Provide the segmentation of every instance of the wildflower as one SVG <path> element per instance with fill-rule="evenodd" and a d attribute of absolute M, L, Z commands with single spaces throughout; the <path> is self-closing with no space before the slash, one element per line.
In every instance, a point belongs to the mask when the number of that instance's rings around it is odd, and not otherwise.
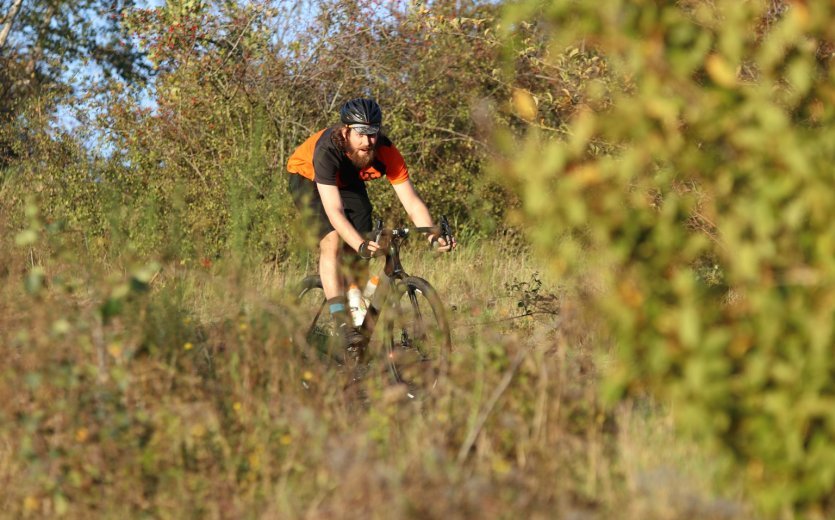
<path fill-rule="evenodd" d="M 249 464 L 252 469 L 258 469 L 260 466 L 260 458 L 258 454 L 257 453 L 253 453 L 248 456 L 248 460 Z"/>
<path fill-rule="evenodd" d="M 39 504 L 37 498 L 30 495 L 25 497 L 23 504 L 24 510 L 28 512 L 35 512 L 38 508 Z"/>
<path fill-rule="evenodd" d="M 71 324 L 65 319 L 61 318 L 53 323 L 52 327 L 52 331 L 54 335 L 61 336 L 66 335 L 71 329 Z"/>
<path fill-rule="evenodd" d="M 511 471 L 512 467 L 504 458 L 498 457 L 493 460 L 491 465 L 493 472 L 497 474 L 502 475 L 506 474 Z"/>
<path fill-rule="evenodd" d="M 280 443 L 285 446 L 290 445 L 292 442 L 292 436 L 289 434 L 284 434 L 280 439 Z"/>
<path fill-rule="evenodd" d="M 75 438 L 77 442 L 82 443 L 86 441 L 89 435 L 89 432 L 87 428 L 81 427 L 83 428 L 80 428 L 76 431 Z"/>
<path fill-rule="evenodd" d="M 108 345 L 107 350 L 113 358 L 117 358 L 121 356 L 122 350 L 122 345 L 118 342 L 114 342 Z"/>
<path fill-rule="evenodd" d="M 191 342 L 187 342 L 183 345 L 183 349 L 187 351 L 192 349 L 193 348 L 193 344 Z"/>

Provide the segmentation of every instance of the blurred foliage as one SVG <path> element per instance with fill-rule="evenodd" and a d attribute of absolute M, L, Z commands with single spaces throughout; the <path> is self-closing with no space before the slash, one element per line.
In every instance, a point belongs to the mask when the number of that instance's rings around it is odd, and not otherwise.
<path fill-rule="evenodd" d="M 38 118 L 25 117 L 2 127 L 17 154 L 4 175 L 24 192 L 30 184 L 34 168 L 47 185 L 66 185 L 65 165 L 84 172 L 74 189 L 89 192 L 82 205 L 76 193 L 51 190 L 43 196 L 43 207 L 77 225 L 79 232 L 137 252 L 166 254 L 165 249 L 209 259 L 234 250 L 265 261 L 286 258 L 300 232 L 286 188 L 285 164 L 292 151 L 311 134 L 335 122 L 340 103 L 354 96 L 374 96 L 385 109 L 385 130 L 404 154 L 417 187 L 434 215 L 448 214 L 464 236 L 482 236 L 506 230 L 505 211 L 519 204 L 517 196 L 483 173 L 495 151 L 489 137 L 497 121 L 520 130 L 531 122 L 514 111 L 510 102 L 521 94 L 534 96 L 543 110 L 533 123 L 560 132 L 576 108 L 583 81 L 599 76 L 606 67 L 600 56 L 565 54 L 557 67 L 547 60 L 546 37 L 539 26 L 527 24 L 520 30 L 528 50 L 516 60 L 516 82 L 507 81 L 501 72 L 503 51 L 497 15 L 500 6 L 475 2 L 437 2 L 412 6 L 361 0 L 337 0 L 321 3 L 258 1 L 250 2 L 168 2 L 164 8 L 124 10 L 119 22 L 147 57 L 154 72 L 153 105 L 148 104 L 143 84 L 114 77 L 75 113 L 82 123 L 75 144 L 70 134 L 55 131 L 54 113 L 43 96 L 29 105 L 43 104 Z M 384 181 L 368 186 L 378 214 L 393 223 L 404 220 L 403 211 Z M 67 153 L 40 156 L 43 147 L 58 148 L 62 141 Z"/>
<path fill-rule="evenodd" d="M 582 82 L 581 105 L 559 134 L 531 125 L 521 143 L 507 130 L 497 138 L 504 156 L 496 172 L 524 202 L 514 218 L 549 262 L 552 272 L 566 277 L 589 276 L 596 280 L 590 299 L 607 320 L 616 342 L 605 388 L 609 400 L 650 393 L 670 402 L 680 428 L 708 441 L 736 464 L 767 514 L 831 517 L 835 514 L 835 344 L 832 324 L 835 317 L 834 191 L 835 129 L 835 70 L 832 66 L 835 31 L 832 2 L 739 2 L 735 1 L 635 2 L 611 0 L 599 2 L 523 2 L 507 9 L 504 23 L 509 42 L 504 55 L 512 64 L 529 50 L 518 29 L 533 19 L 549 39 L 543 61 L 558 68 L 562 54 L 603 56 L 608 76 Z M 532 119 L 541 110 L 530 96 L 514 98 L 519 112 Z"/>
<path fill-rule="evenodd" d="M 164 7 L 131 10 L 132 2 L 32 3 L 20 16 L 32 29 L 3 47 L 0 133 L 0 259 L 2 339 L 10 360 L 2 380 L 0 482 L 18 481 L 0 505 L 18 516 L 97 512 L 95 489 L 107 490 L 106 512 L 175 516 L 184 509 L 207 516 L 328 514 L 361 504 L 416 516 L 464 515 L 487 507 L 497 515 L 541 511 L 620 513 L 624 498 L 599 499 L 620 477 L 611 473 L 612 416 L 595 399 L 597 371 L 587 352 L 607 349 L 604 392 L 610 403 L 653 396 L 670 405 L 678 426 L 723 454 L 730 478 L 741 474 L 766 516 L 835 516 L 834 232 L 832 226 L 835 83 L 831 2 L 713 0 L 484 3 L 472 0 L 408 4 L 367 0 L 311 2 L 167 0 Z M 543 256 L 543 276 L 562 279 L 557 293 L 508 266 L 504 279 L 516 309 L 497 308 L 495 301 L 495 266 L 478 255 L 441 282 L 468 316 L 504 320 L 520 313 L 548 322 L 511 341 L 489 331 L 466 338 L 475 354 L 458 359 L 446 407 L 410 414 L 383 388 L 359 420 L 338 392 L 338 375 L 285 362 L 291 314 L 262 299 L 269 275 L 283 272 L 302 232 L 286 190 L 286 159 L 307 136 L 335 122 L 340 103 L 354 96 L 374 96 L 385 109 L 384 129 L 404 154 L 418 189 L 435 215 L 447 214 L 466 238 L 496 237 L 519 246 L 518 229 Z M 510 387 L 503 412 L 490 417 L 465 471 L 457 450 L 482 415 L 489 393 L 507 379 L 524 383 Z M 101 60 L 114 73 L 86 96 L 59 80 L 71 69 L 61 58 Z M 405 218 L 385 181 L 369 186 L 378 213 L 392 223 Z M 55 107 L 79 104 L 81 128 L 62 131 Z M 106 28 L 67 21 L 104 11 Z M 405 498 L 394 504 L 366 490 L 386 488 Z M 682 512 L 682 517 L 739 517 L 738 508 L 728 513 Z M 141 78 L 144 68 L 155 71 L 150 103 Z M 451 486 L 467 483 L 472 494 L 442 495 Z M 538 480 L 568 482 L 560 490 L 540 488 Z M 359 484 L 333 491 L 349 472 Z M 46 41 L 51 13 L 61 31 Z M 546 461 L 531 481 L 529 460 Z M 516 246 L 499 256 L 521 261 Z M 298 439 L 313 440 L 315 448 L 300 450 Z M 407 480 L 420 467 L 419 485 Z"/>
<path fill-rule="evenodd" d="M 53 0 L 36 2 L 4 0 L 0 2 L 0 127 L 12 124 L 19 117 L 27 117 L 25 112 L 32 102 L 42 105 L 46 99 L 56 101 L 56 96 L 63 96 L 58 101 L 71 104 L 64 96 L 84 97 L 95 82 L 93 71 L 100 71 L 105 77 L 118 77 L 130 82 L 141 83 L 146 79 L 148 70 L 141 51 L 131 44 L 122 23 L 124 14 L 135 6 L 134 0 Z M 17 158 L 18 139 L 0 131 L 0 168 Z M 45 108 L 45 112 L 52 113 L 58 105 L 56 102 Z"/>
<path fill-rule="evenodd" d="M 552 284 L 505 252 L 465 246 L 442 260 L 420 248 L 404 249 L 404 264 L 436 282 L 460 310 L 452 313 L 457 349 L 447 383 L 441 382 L 433 399 L 410 401 L 403 388 L 392 385 L 380 343 L 374 343 L 372 369 L 359 382 L 352 371 L 304 357 L 293 339 L 303 325 L 284 288 L 300 277 L 300 267 L 285 262 L 283 271 L 270 271 L 266 265 L 242 270 L 233 262 L 136 262 L 128 252 L 119 257 L 77 254 L 81 247 L 69 231 L 50 228 L 43 211 L 29 199 L 18 234 L 9 233 L 5 220 L 0 223 L 0 347 L 5 361 L 0 379 L 0 505 L 6 516 L 17 518 L 67 517 L 268 518 L 331 517 L 347 510 L 365 517 L 433 518 L 575 515 L 610 517 L 617 511 L 642 511 L 655 500 L 620 484 L 619 467 L 612 453 L 614 419 L 600 408 L 591 354 L 593 328 L 571 315 L 567 327 L 556 328 L 554 312 L 512 321 L 501 319 L 518 315 L 519 292 L 530 292 L 538 301 L 551 291 Z M 708 488 L 689 486 L 687 505 L 672 505 L 699 514 L 716 508 Z M 659 446 L 643 446 L 639 437 L 629 445 L 636 457 Z M 507 287 L 511 294 L 497 302 L 494 284 Z M 645 472 L 638 463 L 629 467 L 636 480 Z M 683 462 L 677 474 L 688 475 L 694 468 Z M 490 319 L 499 325 L 468 326 Z M 653 423 L 637 419 L 636 429 Z"/>

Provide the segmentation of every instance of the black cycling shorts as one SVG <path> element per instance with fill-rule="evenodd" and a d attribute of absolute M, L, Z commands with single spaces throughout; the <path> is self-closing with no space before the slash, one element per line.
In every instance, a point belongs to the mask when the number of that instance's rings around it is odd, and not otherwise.
<path fill-rule="evenodd" d="M 317 233 L 318 241 L 334 229 L 325 211 L 315 182 L 297 174 L 289 174 L 289 189 L 295 205 L 302 214 L 307 214 L 310 226 Z M 348 220 L 361 235 L 372 231 L 372 205 L 365 190 L 360 191 L 340 189 L 340 193 L 345 214 Z"/>

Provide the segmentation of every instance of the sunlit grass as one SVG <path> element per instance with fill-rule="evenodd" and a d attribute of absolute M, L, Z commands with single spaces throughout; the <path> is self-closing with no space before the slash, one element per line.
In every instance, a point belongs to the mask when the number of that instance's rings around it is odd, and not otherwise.
<path fill-rule="evenodd" d="M 297 336 L 301 323 L 292 306 L 293 286 L 314 265 L 309 261 L 266 266 L 228 259 L 174 261 L 160 265 L 143 290 L 131 288 L 106 320 L 102 311 L 126 280 L 139 284 L 145 263 L 132 260 L 105 270 L 93 259 L 74 260 L 40 254 L 49 283 L 34 294 L 26 294 L 27 250 L 9 246 L 4 257 L 11 267 L 4 273 L 1 336 L 6 361 L 0 389 L 0 484 L 0 508 L 13 517 L 64 514 L 70 517 L 127 516 L 235 518 L 432 517 L 452 518 L 585 515 L 589 517 L 674 518 L 736 518 L 743 509 L 734 502 L 716 502 L 709 485 L 710 465 L 706 458 L 676 456 L 665 459 L 662 470 L 688 491 L 653 480 L 659 448 L 685 455 L 655 406 L 640 415 L 606 411 L 597 400 L 597 354 L 607 349 L 577 300 L 578 289 L 541 277 L 536 262 L 525 252 L 513 252 L 491 243 L 472 243 L 449 255 L 436 255 L 416 246 L 404 250 L 403 263 L 410 274 L 423 276 L 436 286 L 449 308 L 455 348 L 448 376 L 430 398 L 411 400 L 380 369 L 355 382 L 352 371 L 302 356 Z M 74 289 L 53 277 L 64 272 Z"/>

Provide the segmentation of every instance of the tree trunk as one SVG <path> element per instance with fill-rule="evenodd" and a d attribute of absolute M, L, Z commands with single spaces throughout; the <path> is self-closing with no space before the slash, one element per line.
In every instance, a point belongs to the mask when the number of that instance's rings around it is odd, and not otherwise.
<path fill-rule="evenodd" d="M 18 12 L 23 0 L 16 0 L 11 6 L 9 11 L 4 19 L 2 30 L 0 30 L 0 50 L 2 50 L 10 32 L 12 24 Z"/>
<path fill-rule="evenodd" d="M 44 15 L 43 22 L 37 27 L 37 37 L 30 53 L 29 59 L 26 64 L 26 76 L 30 86 L 36 86 L 36 66 L 42 60 L 44 53 L 44 40 L 49 36 L 51 21 L 55 14 L 56 10 L 56 6 L 51 4 Z"/>

